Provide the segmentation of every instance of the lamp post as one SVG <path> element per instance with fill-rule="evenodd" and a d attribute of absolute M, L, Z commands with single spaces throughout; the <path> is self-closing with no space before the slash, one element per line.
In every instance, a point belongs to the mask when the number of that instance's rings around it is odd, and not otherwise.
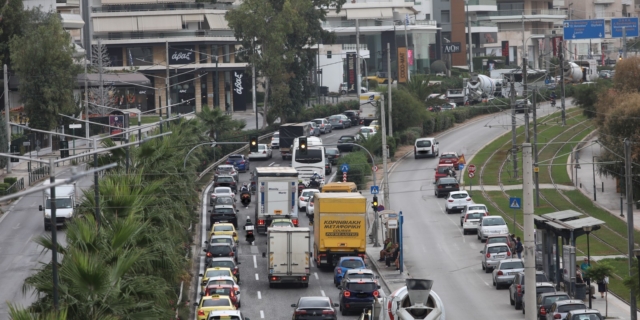
<path fill-rule="evenodd" d="M 593 226 L 588 225 L 590 226 L 584 226 L 583 229 L 587 236 L 587 259 L 588 259 L 587 263 L 590 268 L 590 248 L 589 235 L 592 230 L 593 230 Z M 589 309 L 592 309 L 592 299 L 590 277 L 588 277 L 587 280 L 588 291 L 587 294 L 589 297 Z"/>
<path fill-rule="evenodd" d="M 596 187 L 595 170 L 595 165 L 596 167 L 595 160 L 596 156 L 592 156 L 592 163 L 593 181 L 593 192 L 594 200 L 595 202 L 597 198 L 596 193 Z"/>
<path fill-rule="evenodd" d="M 639 285 L 639 289 L 640 287 L 640 249 L 634 249 L 634 254 L 635 256 L 638 260 L 638 273 Z"/>

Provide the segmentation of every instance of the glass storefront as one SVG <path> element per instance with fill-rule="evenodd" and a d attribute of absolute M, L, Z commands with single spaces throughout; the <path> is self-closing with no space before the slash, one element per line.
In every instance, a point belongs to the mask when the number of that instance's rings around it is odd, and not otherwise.
<path fill-rule="evenodd" d="M 120 109 L 124 109 L 137 108 L 142 111 L 146 111 L 155 108 L 154 95 L 154 90 L 149 88 L 130 86 L 132 87 L 108 87 L 104 87 L 106 97 L 108 95 L 109 102 L 107 106 Z M 88 96 L 90 103 L 100 104 L 100 93 L 99 88 L 90 88 Z M 84 90 L 82 90 L 82 95 L 84 98 Z"/>
<path fill-rule="evenodd" d="M 194 112 L 196 103 L 194 73 L 183 73 L 185 74 L 173 75 L 170 79 L 170 84 L 171 104 L 174 105 L 180 103 L 180 105 L 174 106 L 171 108 L 172 114 Z"/>
<path fill-rule="evenodd" d="M 128 66 L 148 66 L 153 65 L 153 47 L 150 46 L 146 47 L 132 47 L 126 48 L 127 53 L 125 58 L 128 62 Z"/>

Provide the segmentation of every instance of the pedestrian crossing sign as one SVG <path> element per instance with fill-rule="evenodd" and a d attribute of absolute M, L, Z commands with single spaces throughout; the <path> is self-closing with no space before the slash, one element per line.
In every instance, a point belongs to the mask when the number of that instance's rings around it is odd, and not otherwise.
<path fill-rule="evenodd" d="M 511 210 L 512 209 L 521 209 L 521 198 L 515 197 L 510 197 L 509 201 Z"/>

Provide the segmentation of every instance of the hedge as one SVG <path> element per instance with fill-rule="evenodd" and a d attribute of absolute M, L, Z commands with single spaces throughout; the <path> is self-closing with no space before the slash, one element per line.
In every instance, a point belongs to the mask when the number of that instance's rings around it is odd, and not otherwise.
<path fill-rule="evenodd" d="M 4 183 L 9 185 L 10 186 L 17 182 L 17 178 L 15 177 L 5 177 L 4 179 Z"/>
<path fill-rule="evenodd" d="M 370 176 L 371 170 L 369 163 L 369 156 L 363 151 L 356 151 L 347 154 L 339 158 L 338 163 L 338 168 L 343 164 L 349 164 L 349 171 L 347 174 L 347 181 L 356 183 L 359 189 L 365 189 L 367 180 L 365 175 Z M 340 174 L 335 177 L 341 178 Z"/>

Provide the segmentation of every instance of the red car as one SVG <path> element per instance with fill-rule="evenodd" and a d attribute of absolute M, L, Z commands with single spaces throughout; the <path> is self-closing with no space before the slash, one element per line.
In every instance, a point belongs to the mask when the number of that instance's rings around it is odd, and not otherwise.
<path fill-rule="evenodd" d="M 439 178 L 445 177 L 449 174 L 447 174 L 448 169 L 453 169 L 453 165 L 451 164 L 439 164 L 437 168 L 435 170 L 435 181 L 437 182 Z"/>
<path fill-rule="evenodd" d="M 459 169 L 458 161 L 459 163 L 459 154 L 458 156 L 456 152 L 444 152 L 440 154 L 439 164 L 449 164 L 453 165 L 455 170 Z"/>
<path fill-rule="evenodd" d="M 231 285 L 219 285 L 209 285 L 205 290 L 204 295 L 207 296 L 214 295 L 218 295 L 229 296 L 232 303 L 236 308 L 240 308 L 240 302 L 238 296 L 239 291 L 234 289 Z"/>

